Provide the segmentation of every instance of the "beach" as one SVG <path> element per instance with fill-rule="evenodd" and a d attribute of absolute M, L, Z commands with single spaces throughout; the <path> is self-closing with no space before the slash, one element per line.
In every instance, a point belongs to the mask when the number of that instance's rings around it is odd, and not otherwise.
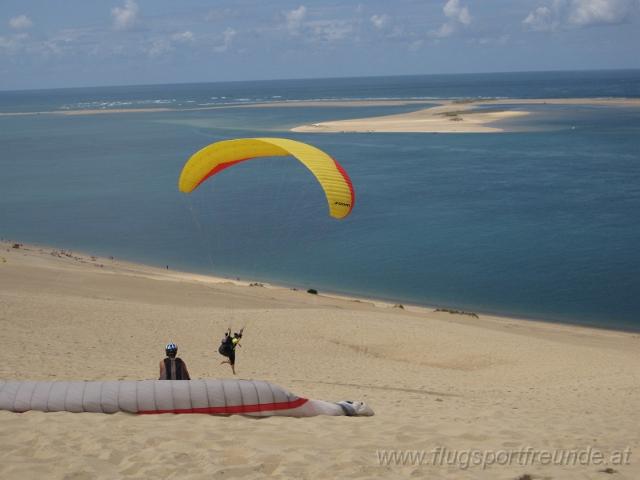
<path fill-rule="evenodd" d="M 231 369 L 221 363 L 216 346 L 227 327 L 246 327 L 237 363 L 238 378 L 269 380 L 301 396 L 325 400 L 364 400 L 375 410 L 374 418 L 321 417 L 302 419 L 282 418 L 252 419 L 239 416 L 173 415 L 146 416 L 26 412 L 21 414 L 0 411 L 0 472 L 7 478 L 262 478 L 266 477 L 325 478 L 607 478 L 607 468 L 615 479 L 636 479 L 640 474 L 640 401 L 640 334 L 466 313 L 436 312 L 430 308 L 307 292 L 279 286 L 203 276 L 42 247 L 4 243 L 0 247 L 0 323 L 3 333 L 1 379 L 36 380 L 155 379 L 165 343 L 176 342 L 193 378 L 231 378 Z M 385 463 L 380 456 L 392 451 L 425 452 L 421 462 Z M 541 453 L 580 452 L 582 460 L 545 464 Z M 538 457 L 513 457 L 506 463 L 503 452 L 538 452 Z M 464 462 L 474 451 L 484 459 L 485 467 Z M 598 451 L 608 463 L 597 463 Z"/>

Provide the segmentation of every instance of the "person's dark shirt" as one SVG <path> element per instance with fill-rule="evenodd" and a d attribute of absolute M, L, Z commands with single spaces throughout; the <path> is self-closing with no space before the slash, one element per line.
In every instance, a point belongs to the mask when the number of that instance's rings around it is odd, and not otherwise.
<path fill-rule="evenodd" d="M 174 358 L 166 357 L 163 361 L 164 367 L 164 371 L 161 372 L 160 380 L 191 380 L 185 363 L 182 359 L 178 357 Z"/>

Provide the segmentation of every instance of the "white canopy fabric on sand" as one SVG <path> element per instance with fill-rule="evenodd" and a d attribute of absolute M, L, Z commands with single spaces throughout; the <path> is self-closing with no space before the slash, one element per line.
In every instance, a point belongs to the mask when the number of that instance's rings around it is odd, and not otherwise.
<path fill-rule="evenodd" d="M 261 417 L 276 416 L 307 417 L 321 415 L 371 416 L 374 412 L 363 402 L 342 401 L 335 403 L 299 397 L 278 386 L 265 381 L 225 379 L 203 379 L 186 381 L 170 380 L 92 381 L 8 381 L 0 380 L 0 409 L 16 412 L 34 411 L 53 412 L 86 412 L 107 413 L 126 412 L 138 414 L 152 414 L 173 413 L 178 414 L 195 413 L 217 415 L 227 415 L 236 414 Z"/>

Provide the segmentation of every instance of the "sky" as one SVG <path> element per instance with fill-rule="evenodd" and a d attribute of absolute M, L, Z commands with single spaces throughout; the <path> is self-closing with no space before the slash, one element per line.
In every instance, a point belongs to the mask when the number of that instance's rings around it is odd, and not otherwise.
<path fill-rule="evenodd" d="M 0 90 L 139 84 L 392 75 L 524 71 L 614 69 L 640 68 L 640 0 L 231 0 L 0 0 Z"/>

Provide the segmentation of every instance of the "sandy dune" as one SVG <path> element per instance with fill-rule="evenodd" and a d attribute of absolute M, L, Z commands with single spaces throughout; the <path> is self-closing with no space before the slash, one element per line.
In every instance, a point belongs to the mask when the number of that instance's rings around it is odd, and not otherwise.
<path fill-rule="evenodd" d="M 2 335 L 0 379 L 153 379 L 166 342 L 176 342 L 194 377 L 230 377 L 231 371 L 218 363 L 217 343 L 226 326 L 246 326 L 246 335 L 238 355 L 238 376 L 273 381 L 300 395 L 326 400 L 359 399 L 367 401 L 377 413 L 371 418 L 319 417 L 310 419 L 222 417 L 195 415 L 142 416 L 27 412 L 23 414 L 0 412 L 0 472 L 6 478 L 268 478 L 449 478 L 514 479 L 528 473 L 534 478 L 637 479 L 640 469 L 640 335 L 485 316 L 475 318 L 412 307 L 402 309 L 380 302 L 332 297 L 187 274 L 32 247 L 14 249 L 5 243 L 0 250 L 0 328 Z M 451 452 L 478 451 L 490 456 L 492 452 L 523 450 L 594 450 L 605 454 L 627 449 L 628 465 L 545 465 L 541 463 L 480 466 L 434 465 L 430 453 L 439 448 Z M 422 464 L 380 465 L 378 454 L 383 449 L 426 451 Z M 600 472 L 613 467 L 615 475 Z"/>

